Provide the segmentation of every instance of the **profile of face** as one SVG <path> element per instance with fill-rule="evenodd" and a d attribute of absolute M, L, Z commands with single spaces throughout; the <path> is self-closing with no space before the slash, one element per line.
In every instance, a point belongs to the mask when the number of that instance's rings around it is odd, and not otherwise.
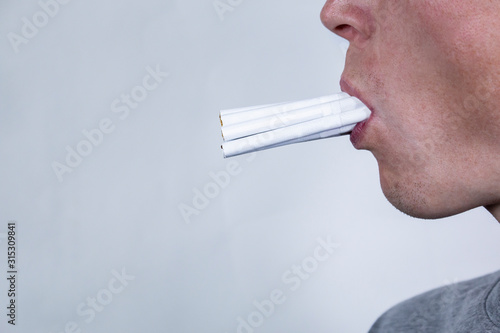
<path fill-rule="evenodd" d="M 328 29 L 350 42 L 341 83 L 342 90 L 361 99 L 373 111 L 370 119 L 356 127 L 350 138 L 356 148 L 370 150 L 378 162 L 382 190 L 392 204 L 405 213 L 419 218 L 438 218 L 459 213 L 478 206 L 500 207 L 500 22 L 497 17 L 500 12 L 500 2 L 487 0 L 468 1 L 456 0 L 328 0 L 321 13 L 321 20 Z"/>

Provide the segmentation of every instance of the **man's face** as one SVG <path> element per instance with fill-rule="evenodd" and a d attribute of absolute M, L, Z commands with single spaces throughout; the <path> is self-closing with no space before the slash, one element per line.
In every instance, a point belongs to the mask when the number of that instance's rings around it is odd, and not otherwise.
<path fill-rule="evenodd" d="M 497 87 L 500 83 L 500 24 L 498 20 L 500 2 L 485 0 L 470 1 L 454 0 L 328 0 L 320 16 L 324 25 L 333 32 L 349 40 L 350 44 L 341 84 L 342 90 L 358 97 L 373 110 L 372 117 L 354 130 L 351 139 L 356 148 L 370 150 L 378 161 L 382 189 L 390 202 L 405 213 L 421 218 L 435 218 L 452 215 L 472 208 L 500 202 L 500 91 Z"/>

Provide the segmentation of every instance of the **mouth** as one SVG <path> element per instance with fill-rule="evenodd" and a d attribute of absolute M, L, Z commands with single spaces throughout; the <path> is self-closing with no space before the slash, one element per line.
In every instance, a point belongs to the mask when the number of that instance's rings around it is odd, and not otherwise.
<path fill-rule="evenodd" d="M 365 130 L 367 126 L 373 118 L 374 114 L 374 109 L 370 103 L 366 100 L 361 92 L 350 84 L 343 76 L 340 81 L 341 92 L 342 91 L 352 96 L 357 98 L 370 109 L 371 113 L 370 117 L 366 120 L 357 124 L 350 134 L 350 138 L 351 142 L 356 149 L 360 149 L 362 140 L 366 131 Z"/>

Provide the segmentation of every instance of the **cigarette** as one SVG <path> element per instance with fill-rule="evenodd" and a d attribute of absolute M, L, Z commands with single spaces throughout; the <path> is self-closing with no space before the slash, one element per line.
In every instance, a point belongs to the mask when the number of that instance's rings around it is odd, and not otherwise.
<path fill-rule="evenodd" d="M 349 129 L 346 126 L 352 125 L 367 119 L 370 115 L 370 111 L 366 106 L 362 106 L 353 110 L 320 118 L 270 131 L 249 136 L 235 140 L 224 142 L 222 146 L 223 152 L 225 158 L 282 145 L 291 143 L 295 140 L 309 136 L 319 135 L 318 139 L 321 138 L 321 133 L 332 131 L 339 130 L 339 134 L 342 134 L 342 128 Z"/>
<path fill-rule="evenodd" d="M 288 111 L 281 113 L 276 113 L 270 116 L 234 124 L 230 125 L 223 125 L 221 129 L 224 141 L 229 141 L 260 133 L 274 130 L 278 128 L 289 126 L 319 118 L 351 110 L 363 106 L 361 102 L 355 98 L 348 97 L 328 102 Z M 272 112 L 277 112 L 277 109 L 285 109 L 282 107 L 275 107 Z"/>
<path fill-rule="evenodd" d="M 324 103 L 332 102 L 340 99 L 349 97 L 349 95 L 345 93 L 339 93 L 337 94 L 324 96 L 312 99 L 291 102 L 272 104 L 250 107 L 224 110 L 220 111 L 219 117 L 221 122 L 221 126 L 229 126 L 235 124 L 270 116 L 276 114 L 281 114 L 286 112 Z"/>
<path fill-rule="evenodd" d="M 238 108 L 222 110 L 220 111 L 219 116 L 220 122 L 222 127 L 224 124 L 223 119 L 223 117 L 226 123 L 226 124 L 230 124 L 232 120 L 233 122 L 234 123 L 242 120 L 238 117 L 229 117 L 229 122 L 227 119 L 228 115 L 245 112 L 246 111 L 255 110 L 265 108 L 273 107 L 282 104 L 287 104 L 285 103 L 276 103 L 274 104 L 270 104 L 255 106 Z"/>
<path fill-rule="evenodd" d="M 360 100 L 345 93 L 340 93 L 317 98 L 299 101 L 264 105 L 226 110 L 221 111 L 219 115 L 221 122 L 221 130 L 224 142 L 221 147 L 225 158 L 291 144 L 316 140 L 338 136 L 350 133 L 358 123 L 369 118 L 371 112 Z"/>
<path fill-rule="evenodd" d="M 355 124 L 347 125 L 340 128 L 337 128 L 327 131 L 302 137 L 281 143 L 271 146 L 264 148 L 266 149 L 273 148 L 289 144 L 305 142 L 334 137 L 344 135 L 349 133 L 353 130 L 357 123 Z M 263 150 L 265 149 L 260 149 Z"/>

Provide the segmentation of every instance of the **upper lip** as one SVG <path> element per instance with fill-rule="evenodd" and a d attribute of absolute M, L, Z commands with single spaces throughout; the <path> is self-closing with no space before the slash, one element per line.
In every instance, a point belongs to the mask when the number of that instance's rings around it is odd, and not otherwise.
<path fill-rule="evenodd" d="M 364 95 L 355 87 L 344 77 L 342 77 L 340 81 L 341 92 L 342 91 L 348 94 L 357 98 L 365 105 L 369 108 L 373 115 L 373 108 L 369 101 L 366 100 Z"/>

